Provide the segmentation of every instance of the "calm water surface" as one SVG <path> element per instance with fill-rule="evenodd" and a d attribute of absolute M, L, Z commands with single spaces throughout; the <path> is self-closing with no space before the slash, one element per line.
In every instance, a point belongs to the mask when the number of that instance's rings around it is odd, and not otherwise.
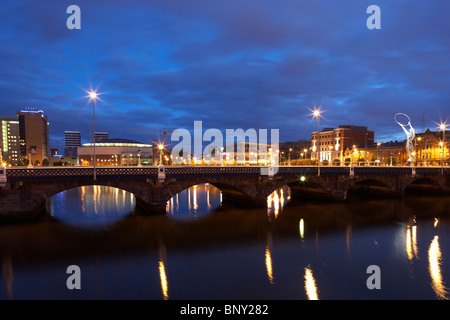
<path fill-rule="evenodd" d="M 134 196 L 122 190 L 107 187 L 93 186 L 69 190 L 54 196 L 47 204 L 47 217 L 36 223 L 5 225 L 0 226 L 0 258 L 1 264 L 0 299 L 281 299 L 285 300 L 310 299 L 448 299 L 450 295 L 450 197 L 414 198 L 341 204 L 292 204 L 288 187 L 268 197 L 268 209 L 241 209 L 221 205 L 221 192 L 211 185 L 199 185 L 179 194 L 168 202 L 166 215 L 147 215 L 136 210 Z M 66 286 L 67 275 L 66 270 L 69 265 L 79 265 L 81 272 L 81 290 L 69 290 Z M 381 290 L 369 290 L 365 284 L 369 276 L 366 271 L 369 265 L 377 265 L 380 269 Z"/>

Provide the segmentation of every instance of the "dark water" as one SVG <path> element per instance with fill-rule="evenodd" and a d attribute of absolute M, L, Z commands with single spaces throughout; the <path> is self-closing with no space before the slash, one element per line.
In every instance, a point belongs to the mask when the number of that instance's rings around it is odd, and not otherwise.
<path fill-rule="evenodd" d="M 271 300 L 324 299 L 446 299 L 450 297 L 450 197 L 415 198 L 342 204 L 305 204 L 291 205 L 289 189 L 282 190 L 268 198 L 268 209 L 247 209 L 231 208 L 221 205 L 221 193 L 211 185 L 201 185 L 179 194 L 167 203 L 167 215 L 149 216 L 135 210 L 134 196 L 121 190 L 99 186 L 74 189 L 57 195 L 48 202 L 49 218 L 35 223 L 7 225 L 0 226 L 0 258 L 1 264 L 0 299 L 267 299 Z M 67 288 L 66 282 L 70 275 L 66 272 L 69 265 L 77 265 L 80 269 L 81 290 Z M 379 289 L 369 289 L 367 268 L 372 265 L 379 266 Z"/>

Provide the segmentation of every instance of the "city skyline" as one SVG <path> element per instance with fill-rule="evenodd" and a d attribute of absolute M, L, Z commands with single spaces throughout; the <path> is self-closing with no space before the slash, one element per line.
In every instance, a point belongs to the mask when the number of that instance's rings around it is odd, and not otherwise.
<path fill-rule="evenodd" d="M 108 132 L 111 137 L 123 137 L 146 143 L 159 138 L 159 133 L 131 132 L 130 128 L 158 130 L 193 129 L 194 120 L 202 120 L 206 127 L 224 130 L 230 128 L 263 128 L 280 130 L 280 142 L 310 139 L 311 132 L 317 131 L 317 122 L 310 117 L 308 108 L 319 106 L 324 110 L 322 127 L 337 127 L 343 124 L 366 126 L 375 131 L 376 141 L 403 140 L 404 134 L 393 118 L 398 111 L 408 114 L 416 131 L 438 130 L 436 122 L 447 120 L 449 95 L 448 89 L 450 64 L 447 60 L 450 49 L 446 33 L 450 26 L 445 15 L 448 4 L 441 0 L 432 6 L 419 2 L 381 4 L 381 30 L 369 30 L 366 26 L 368 2 L 356 3 L 347 0 L 338 4 L 328 0 L 313 3 L 301 1 L 285 1 L 282 5 L 267 1 L 225 2 L 191 1 L 129 1 L 125 4 L 117 1 L 78 2 L 81 12 L 81 30 L 69 30 L 66 26 L 68 2 L 52 1 L 41 3 L 22 1 L 4 4 L 0 16 L 0 42 L 2 46 L 0 64 L 0 116 L 11 117 L 16 111 L 29 107 L 36 107 L 45 111 L 50 123 L 50 145 L 64 148 L 64 131 L 80 131 L 83 141 L 88 141 L 92 106 L 84 90 L 97 89 L 101 95 L 96 107 L 96 132 Z"/>

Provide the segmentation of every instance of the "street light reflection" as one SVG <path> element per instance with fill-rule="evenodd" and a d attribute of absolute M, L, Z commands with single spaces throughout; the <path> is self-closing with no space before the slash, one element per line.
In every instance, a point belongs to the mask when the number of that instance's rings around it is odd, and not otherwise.
<path fill-rule="evenodd" d="M 409 260 L 412 260 L 414 257 L 418 259 L 417 237 L 416 236 L 417 231 L 417 227 L 416 225 L 410 226 L 408 224 L 406 232 L 406 252 Z"/>
<path fill-rule="evenodd" d="M 268 196 L 267 201 L 267 213 L 269 217 L 272 216 L 275 218 L 277 218 L 279 214 L 283 209 L 286 204 L 288 203 L 291 198 L 291 191 L 289 187 L 288 186 L 284 186 L 276 190 L 271 194 Z"/>
<path fill-rule="evenodd" d="M 436 295 L 441 299 L 448 299 L 447 294 L 447 290 L 442 279 L 441 270 L 441 252 L 438 240 L 437 234 L 432 241 L 429 248 L 428 253 L 429 257 L 429 270 L 432 281 L 432 287 Z"/>
<path fill-rule="evenodd" d="M 319 300 L 317 288 L 316 283 L 314 276 L 310 267 L 309 266 L 305 268 L 305 273 L 304 277 L 305 283 L 305 288 L 307 296 L 309 300 Z"/>

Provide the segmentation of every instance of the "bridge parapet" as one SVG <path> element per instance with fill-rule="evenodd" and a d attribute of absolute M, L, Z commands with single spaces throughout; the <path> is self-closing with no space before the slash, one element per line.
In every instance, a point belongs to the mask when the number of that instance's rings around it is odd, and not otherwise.
<path fill-rule="evenodd" d="M 93 179 L 93 167 L 78 167 L 56 168 L 47 168 L 11 168 L 7 169 L 7 180 L 10 182 L 15 182 L 20 181 L 25 182 L 50 180 L 54 181 L 75 180 L 88 180 Z M 96 169 L 96 175 L 98 180 L 108 180 L 115 179 L 119 180 L 123 179 L 156 177 L 158 172 L 156 167 L 139 168 L 133 167 L 100 167 Z"/>

